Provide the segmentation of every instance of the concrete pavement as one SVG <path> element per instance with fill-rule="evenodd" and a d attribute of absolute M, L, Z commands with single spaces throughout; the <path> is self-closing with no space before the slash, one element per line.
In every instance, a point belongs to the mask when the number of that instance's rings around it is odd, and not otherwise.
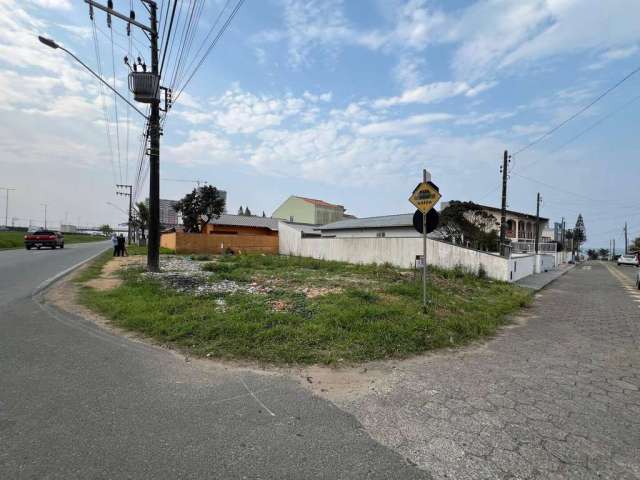
<path fill-rule="evenodd" d="M 10 251 L 0 253 L 0 291 L 2 301 L 0 323 L 0 479 L 109 479 L 120 478 L 143 479 L 179 478 L 184 479 L 386 479 L 390 478 L 417 479 L 431 478 L 398 454 L 372 440 L 353 417 L 312 394 L 287 377 L 246 370 L 227 368 L 205 361 L 188 361 L 172 352 L 112 334 L 83 319 L 62 312 L 29 295 L 46 278 L 96 252 L 100 245 L 73 245 L 63 251 Z"/>
<path fill-rule="evenodd" d="M 629 286 L 636 270 L 598 262 L 580 265 L 541 291 L 519 326 L 508 328 L 487 344 L 446 353 L 437 353 L 398 363 L 390 375 L 363 396 L 338 403 L 346 410 L 353 413 L 373 437 L 431 472 L 436 479 L 510 479 L 514 478 L 575 479 L 640 479 L 640 293 Z"/>

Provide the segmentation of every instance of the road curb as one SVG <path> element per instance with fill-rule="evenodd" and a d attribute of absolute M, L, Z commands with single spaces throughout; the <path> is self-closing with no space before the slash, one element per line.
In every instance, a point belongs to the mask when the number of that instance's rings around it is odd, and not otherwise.
<path fill-rule="evenodd" d="M 105 249 L 70 267 L 47 279 L 42 282 L 35 288 L 31 294 L 31 297 L 34 297 L 49 287 L 54 283 L 75 270 L 79 268 L 85 264 L 96 258 L 100 255 L 109 250 L 109 248 L 105 248 Z"/>
<path fill-rule="evenodd" d="M 576 268 L 576 264 L 574 264 L 569 267 L 565 269 L 557 276 L 553 278 L 543 285 L 538 287 L 535 287 L 527 285 L 519 285 L 520 287 L 529 289 L 530 290 L 535 293 L 536 293 L 542 290 L 569 272 Z M 517 286 L 517 281 L 516 284 Z"/>

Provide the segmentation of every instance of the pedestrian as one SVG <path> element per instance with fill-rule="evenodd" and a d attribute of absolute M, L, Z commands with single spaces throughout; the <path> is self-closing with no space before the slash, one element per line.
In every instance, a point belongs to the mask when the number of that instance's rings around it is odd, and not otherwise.
<path fill-rule="evenodd" d="M 118 239 L 116 234 L 114 232 L 111 237 L 111 240 L 113 248 L 113 257 L 118 256 Z"/>
<path fill-rule="evenodd" d="M 117 247 L 118 251 L 117 256 L 124 256 L 125 246 L 125 240 L 123 234 L 120 234 L 117 239 Z"/>
<path fill-rule="evenodd" d="M 123 256 L 128 256 L 128 253 L 126 239 L 123 234 L 122 237 L 122 252 Z"/>

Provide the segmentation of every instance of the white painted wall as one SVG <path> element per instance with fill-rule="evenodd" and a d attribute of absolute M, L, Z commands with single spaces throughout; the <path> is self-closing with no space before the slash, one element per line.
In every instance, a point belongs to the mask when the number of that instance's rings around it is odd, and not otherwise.
<path fill-rule="evenodd" d="M 285 223 L 279 222 L 279 254 L 364 264 L 380 264 L 387 263 L 404 268 L 412 268 L 415 264 L 416 255 L 422 255 L 423 247 L 421 237 L 348 238 L 301 238 L 300 232 Z M 461 266 L 471 272 L 477 273 L 481 265 L 490 278 L 507 281 L 509 277 L 509 261 L 497 255 L 478 251 L 435 240 L 427 239 L 427 264 L 449 269 Z"/>
<path fill-rule="evenodd" d="M 530 255 L 513 255 L 508 261 L 508 272 L 507 281 L 511 281 L 513 282 L 530 275 L 535 272 L 536 262 L 536 254 Z"/>

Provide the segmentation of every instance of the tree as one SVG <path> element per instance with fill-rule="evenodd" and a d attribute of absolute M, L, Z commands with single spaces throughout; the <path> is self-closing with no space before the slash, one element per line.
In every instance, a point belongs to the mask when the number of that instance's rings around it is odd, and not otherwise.
<path fill-rule="evenodd" d="M 238 211 L 238 215 L 242 216 L 244 215 L 244 211 L 242 206 L 240 206 Z"/>
<path fill-rule="evenodd" d="M 207 224 L 214 218 L 219 218 L 224 211 L 225 207 L 225 199 L 216 188 L 210 185 L 206 185 L 195 189 L 174 205 L 174 210 L 181 213 L 185 232 L 190 232 L 197 233 L 201 232 L 202 225 Z"/>
<path fill-rule="evenodd" d="M 471 202 L 466 202 L 452 201 L 440 214 L 440 225 L 438 230 L 444 235 L 445 239 L 453 243 L 460 243 L 476 249 L 497 251 L 499 240 L 498 233 L 495 228 L 496 218 L 492 215 L 488 213 L 480 206 Z"/>
<path fill-rule="evenodd" d="M 106 224 L 99 226 L 99 230 L 106 236 L 110 236 L 113 232 L 113 229 L 107 224 Z"/>
<path fill-rule="evenodd" d="M 609 250 L 604 248 L 600 248 L 598 251 L 598 254 L 600 258 L 608 258 L 609 254 Z"/>
<path fill-rule="evenodd" d="M 594 260 L 597 259 L 598 255 L 597 251 L 594 249 L 588 249 L 587 251 L 587 255 L 590 260 Z"/>
<path fill-rule="evenodd" d="M 581 243 L 583 243 L 587 240 L 586 231 L 582 215 L 580 213 L 577 218 L 576 224 L 574 230 L 574 241 L 578 244 L 578 250 Z"/>
<path fill-rule="evenodd" d="M 245 216 L 252 216 L 252 214 L 248 206 L 247 206 L 244 213 Z"/>
<path fill-rule="evenodd" d="M 145 239 L 145 232 L 148 228 L 150 216 L 147 204 L 144 202 L 139 202 L 135 204 L 135 209 L 138 211 L 133 220 L 133 225 L 136 229 L 141 231 L 141 238 Z"/>
<path fill-rule="evenodd" d="M 637 237 L 631 244 L 629 248 L 630 248 L 631 251 L 635 251 L 636 252 L 640 251 L 640 237 Z"/>

